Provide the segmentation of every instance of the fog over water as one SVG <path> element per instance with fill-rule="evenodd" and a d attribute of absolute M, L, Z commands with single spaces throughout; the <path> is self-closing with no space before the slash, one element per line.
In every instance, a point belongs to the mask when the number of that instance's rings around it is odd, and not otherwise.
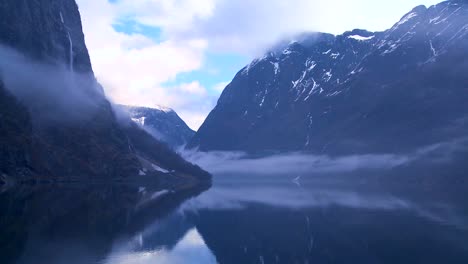
<path fill-rule="evenodd" d="M 450 162 L 458 151 L 468 151 L 468 138 L 464 137 L 427 146 L 405 154 L 361 154 L 333 157 L 325 154 L 321 155 L 311 154 L 298 152 L 278 154 L 260 157 L 252 157 L 246 153 L 242 152 L 203 152 L 184 150 L 179 151 L 186 159 L 200 165 L 203 168 L 213 173 L 249 173 L 262 175 L 266 175 L 290 173 L 313 173 L 336 172 L 349 172 L 363 169 L 380 170 L 384 170 L 410 164 L 415 161 L 426 160 L 435 163 L 439 163 Z"/>

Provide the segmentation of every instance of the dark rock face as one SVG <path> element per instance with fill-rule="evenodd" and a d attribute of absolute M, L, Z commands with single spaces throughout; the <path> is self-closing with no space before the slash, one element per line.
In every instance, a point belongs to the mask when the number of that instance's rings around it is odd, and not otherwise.
<path fill-rule="evenodd" d="M 70 93 L 68 101 L 61 102 L 63 98 L 53 95 L 57 91 L 61 91 L 62 83 L 38 82 L 29 94 L 29 98 L 25 99 L 13 88 L 7 85 L 12 82 L 7 70 L 0 72 L 0 177 L 5 178 L 13 178 L 20 181 L 57 179 L 68 180 L 123 178 L 138 175 L 142 168 L 142 159 L 163 168 L 179 171 L 185 175 L 200 176 L 204 179 L 209 179 L 209 175 L 196 166 L 188 163 L 153 138 L 139 127 L 118 122 L 110 104 L 105 97 L 100 86 L 95 79 L 84 40 L 78 8 L 74 0 L 36 0 L 28 1 L 7 0 L 0 2 L 0 45 L 17 51 L 36 64 L 64 71 L 77 80 L 64 94 Z M 46 108 L 48 114 L 56 112 L 61 119 L 41 119 L 36 117 Z M 77 93 L 80 100 L 90 104 L 74 109 L 66 109 L 67 104 L 77 101 Z M 139 150 L 137 146 L 152 146 L 156 148 L 150 151 Z M 86 112 L 85 117 L 74 119 L 75 112 Z M 29 77 L 20 74 L 15 72 L 19 79 Z M 41 101 L 41 104 L 31 106 L 31 102 Z M 49 86 L 60 86 L 52 91 Z M 22 90 L 27 91 L 30 87 L 26 85 Z M 139 135 L 138 142 L 133 135 Z M 44 95 L 47 91 L 52 97 Z M 171 158 L 159 159 L 166 156 Z"/>
<path fill-rule="evenodd" d="M 32 150 L 32 128 L 28 112 L 18 104 L 14 97 L 9 94 L 4 88 L 0 81 L 0 161 L 1 169 L 0 174 L 15 172 L 17 174 L 28 173 L 28 157 Z"/>
<path fill-rule="evenodd" d="M 19 50 L 29 56 L 35 59 L 52 63 L 57 62 L 73 63 L 74 69 L 83 72 L 92 72 L 91 63 L 85 43 L 82 28 L 80 14 L 77 5 L 74 0 L 39 0 L 19 1 L 7 0 L 0 3 L 0 39 L 1 43 Z M 70 57 L 70 47 L 73 51 L 72 57 Z"/>
<path fill-rule="evenodd" d="M 158 109 L 142 107 L 120 106 L 124 110 L 128 112 L 133 121 L 145 128 L 148 132 L 158 139 L 166 143 L 173 148 L 177 148 L 186 145 L 191 139 L 195 133 L 192 129 L 190 129 L 187 125 L 178 115 L 174 110 L 162 107 Z"/>
<path fill-rule="evenodd" d="M 222 94 L 216 106 L 188 146 L 192 148 L 198 147 L 202 150 L 244 150 L 252 152 L 274 150 L 305 150 L 321 153 L 335 153 L 400 152 L 466 135 L 467 130 L 468 110 L 464 103 L 468 97 L 468 3 L 464 1 L 448 1 L 428 8 L 421 6 L 415 8 L 390 29 L 384 32 L 371 32 L 356 30 L 337 36 L 319 33 L 311 35 L 304 40 L 291 43 L 283 50 L 273 51 L 254 61 L 238 73 Z"/>

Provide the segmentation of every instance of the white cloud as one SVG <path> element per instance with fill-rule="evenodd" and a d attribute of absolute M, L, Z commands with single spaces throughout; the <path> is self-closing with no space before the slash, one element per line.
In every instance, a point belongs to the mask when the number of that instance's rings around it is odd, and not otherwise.
<path fill-rule="evenodd" d="M 216 3 L 220 0 L 120 0 L 117 5 L 120 10 L 128 15 L 133 16 L 141 23 L 161 27 L 165 29 L 169 29 L 190 30 L 192 21 L 200 19 L 206 19 L 212 16 Z"/>
<path fill-rule="evenodd" d="M 123 11 L 125 3 L 115 5 L 109 3 L 105 0 L 78 0 L 79 7 L 83 18 L 83 24 L 87 44 L 97 78 L 103 85 L 107 94 L 113 101 L 124 104 L 148 106 L 164 105 L 173 108 L 196 130 L 208 112 L 205 107 L 197 108 L 191 108 L 192 112 L 185 110 L 192 104 L 207 100 L 207 91 L 197 82 L 182 84 L 176 87 L 165 87 L 164 83 L 174 80 L 178 74 L 196 70 L 202 67 L 207 44 L 205 40 L 193 38 L 182 42 L 175 42 L 169 39 L 159 43 L 144 35 L 137 33 L 130 35 L 114 31 L 113 25 L 128 13 Z M 135 1 L 135 7 L 144 7 L 144 1 Z"/>
<path fill-rule="evenodd" d="M 316 0 L 254 0 L 144 0 L 135 1 L 127 0 L 121 0 L 133 16 L 142 23 L 162 27 L 166 36 L 182 41 L 187 38 L 200 38 L 207 39 L 211 50 L 237 52 L 252 56 L 257 55 L 276 41 L 281 38 L 304 32 L 317 31 L 339 34 L 345 31 L 357 28 L 363 28 L 371 30 L 384 30 L 390 27 L 396 22 L 407 12 L 417 5 L 424 4 L 429 5 L 437 3 L 441 0 L 399 0 L 385 1 L 363 0 L 330 0 L 326 1 Z"/>
<path fill-rule="evenodd" d="M 196 130 L 216 102 L 213 93 L 206 92 L 206 88 L 193 80 L 171 87 L 163 84 L 174 80 L 179 74 L 203 69 L 205 57 L 208 50 L 212 52 L 231 52 L 252 57 L 258 54 L 280 38 L 301 32 L 318 30 L 328 32 L 337 33 L 358 27 L 374 30 L 382 30 L 389 27 L 405 13 L 421 2 L 414 0 L 395 0 L 389 1 L 357 0 L 353 1 L 337 0 L 324 1 L 316 0 L 255 0 L 120 0 L 113 4 L 105 0 L 77 0 L 82 14 L 86 39 L 96 75 L 110 97 L 118 103 L 149 106 L 164 105 L 173 108 Z M 163 42 L 156 42 L 149 37 L 141 34 L 141 30 L 135 29 L 135 33 L 129 35 L 115 31 L 112 25 L 127 19 L 137 20 L 140 24 L 155 26 L 161 29 Z M 224 84 L 211 87 L 211 91 L 222 91 Z M 435 4 L 438 0 L 420 0 L 428 4 Z"/>
<path fill-rule="evenodd" d="M 198 81 L 194 81 L 190 83 L 185 83 L 181 85 L 180 84 L 180 89 L 184 92 L 185 92 L 189 95 L 203 95 L 207 94 L 207 92 L 205 88 L 201 86 L 201 85 Z"/>

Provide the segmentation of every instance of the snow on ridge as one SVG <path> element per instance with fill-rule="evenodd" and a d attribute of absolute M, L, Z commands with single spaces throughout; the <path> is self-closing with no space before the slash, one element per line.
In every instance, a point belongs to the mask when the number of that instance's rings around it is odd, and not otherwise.
<path fill-rule="evenodd" d="M 312 78 L 313 84 L 313 85 L 310 91 L 309 92 L 308 96 L 303 100 L 306 101 L 307 101 L 315 91 L 316 89 L 320 87 L 319 83 L 318 85 L 314 78 Z"/>
<path fill-rule="evenodd" d="M 154 109 L 165 112 L 166 113 L 172 112 L 174 111 L 170 108 L 159 105 L 155 105 L 154 108 Z"/>
<path fill-rule="evenodd" d="M 395 51 L 400 45 L 399 45 L 395 43 L 391 44 L 383 53 L 380 54 L 382 55 L 389 54 Z"/>
<path fill-rule="evenodd" d="M 248 75 L 250 71 L 250 69 L 256 65 L 261 61 L 266 58 L 265 57 L 265 56 L 261 58 L 257 58 L 255 59 L 250 63 L 246 66 L 242 72 L 243 75 Z"/>
<path fill-rule="evenodd" d="M 157 171 L 165 173 L 169 173 L 169 171 L 165 169 L 164 169 L 159 166 L 155 164 L 151 164 L 152 168 Z"/>
<path fill-rule="evenodd" d="M 376 36 L 374 35 L 367 37 L 366 37 L 359 35 L 351 35 L 347 37 L 350 39 L 353 39 L 359 41 L 365 41 L 373 39 Z"/>
<path fill-rule="evenodd" d="M 413 13 L 410 13 L 401 19 L 396 25 L 397 28 L 399 26 L 402 25 L 418 15 L 416 12 L 411 12 Z"/>
<path fill-rule="evenodd" d="M 306 70 L 311 71 L 317 66 L 317 64 L 314 60 L 310 65 L 308 69 Z"/>
<path fill-rule="evenodd" d="M 299 84 L 303 81 L 306 76 L 307 72 L 307 70 L 304 70 L 302 76 L 297 80 L 292 82 L 293 84 L 293 88 L 296 88 L 298 85 Z"/>
<path fill-rule="evenodd" d="M 430 23 L 432 23 L 436 25 L 447 21 L 447 20 L 460 10 L 461 10 L 462 7 L 458 7 L 457 9 L 448 15 L 441 19 L 441 16 L 436 17 L 436 18 L 430 20 Z M 447 8 L 445 9 L 444 10 L 444 11 L 448 9 Z"/>
<path fill-rule="evenodd" d="M 435 22 L 435 24 L 439 24 L 436 22 L 438 22 L 441 17 L 442 16 L 437 16 L 437 17 L 430 19 L 429 23 L 431 23 L 431 24 Z"/>
<path fill-rule="evenodd" d="M 160 191 L 159 191 L 152 194 L 150 199 L 153 200 L 161 198 L 166 195 L 170 193 L 170 191 L 165 189 Z"/>

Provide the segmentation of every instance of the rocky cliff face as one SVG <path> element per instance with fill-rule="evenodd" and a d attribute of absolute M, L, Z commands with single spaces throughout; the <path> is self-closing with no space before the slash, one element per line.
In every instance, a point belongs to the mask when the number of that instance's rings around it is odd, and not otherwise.
<path fill-rule="evenodd" d="M 216 105 L 188 147 L 198 147 L 202 150 L 245 150 L 249 151 L 284 150 L 307 150 L 320 153 L 400 152 L 466 135 L 468 112 L 464 102 L 468 99 L 467 87 L 468 55 L 468 2 L 454 0 L 429 7 L 419 6 L 407 14 L 389 30 L 382 32 L 352 31 L 336 36 L 319 33 L 310 35 L 283 48 L 269 52 L 263 57 L 257 59 L 240 71 L 226 88 Z"/>
<path fill-rule="evenodd" d="M 174 110 L 162 107 L 156 108 L 137 107 L 127 106 L 119 106 L 130 115 L 131 119 L 145 129 L 145 130 L 158 139 L 166 143 L 173 148 L 177 148 L 186 145 L 191 139 L 195 133 L 192 129 L 190 129 L 187 125 L 178 115 Z"/>
<path fill-rule="evenodd" d="M 18 180 L 59 179 L 69 180 L 121 178 L 135 176 L 142 173 L 143 161 L 161 168 L 167 168 L 188 175 L 196 175 L 205 180 L 209 179 L 208 174 L 196 166 L 188 163 L 136 126 L 123 122 L 118 122 L 110 105 L 95 79 L 84 40 L 78 8 L 74 0 L 35 0 L 27 1 L 5 0 L 0 3 L 0 43 L 4 56 L 0 76 L 0 147 L 1 151 L 0 170 L 3 178 L 14 178 Z M 153 150 L 141 150 L 136 147 L 149 145 L 158 148 Z"/>
<path fill-rule="evenodd" d="M 66 63 L 75 70 L 82 72 L 92 72 L 91 63 L 85 43 L 82 28 L 80 14 L 77 5 L 74 0 L 39 0 L 19 1 L 7 0 L 0 3 L 0 9 L 1 13 L 0 22 L 0 26 L 1 40 L 2 44 L 12 47 L 37 60 L 52 63 Z"/>

